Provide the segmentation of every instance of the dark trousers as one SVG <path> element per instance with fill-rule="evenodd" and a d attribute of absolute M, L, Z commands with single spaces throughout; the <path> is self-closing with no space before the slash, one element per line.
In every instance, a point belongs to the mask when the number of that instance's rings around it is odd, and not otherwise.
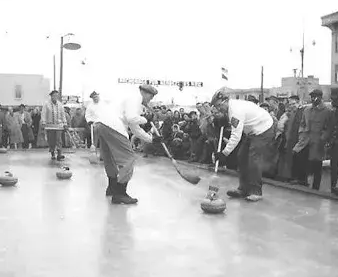
<path fill-rule="evenodd" d="M 308 164 L 308 175 L 314 175 L 313 184 L 313 189 L 319 190 L 321 182 L 322 174 L 322 161 L 309 161 Z"/>
<path fill-rule="evenodd" d="M 55 150 L 58 150 L 60 152 L 62 149 L 62 135 L 63 131 L 59 130 L 47 130 L 47 141 L 49 146 L 49 150 L 52 154 Z"/>
<path fill-rule="evenodd" d="M 253 194 L 258 195 L 262 195 L 262 175 L 265 152 L 270 149 L 266 146 L 271 145 L 274 138 L 274 131 L 272 127 L 265 132 L 259 135 L 249 135 L 244 138 L 239 149 L 238 154 L 239 183 L 239 187 L 238 189 L 249 195 Z"/>
<path fill-rule="evenodd" d="M 128 183 L 132 177 L 136 158 L 134 154 L 130 140 L 126 137 L 109 127 L 101 123 L 97 123 L 98 134 L 101 146 L 100 149 L 100 153 L 104 163 L 106 174 L 109 177 L 115 178 L 118 177 L 118 183 Z"/>
<path fill-rule="evenodd" d="M 298 153 L 294 153 L 293 159 L 292 176 L 298 181 L 302 184 L 307 184 L 308 180 L 308 176 L 313 175 L 314 177 L 312 187 L 313 185 L 313 189 L 319 190 L 321 182 L 322 174 L 322 161 L 316 161 L 318 160 L 311 161 L 307 158 L 309 158 L 309 146 L 306 146 L 305 148 Z"/>
<path fill-rule="evenodd" d="M 292 176 L 294 179 L 304 184 L 307 182 L 308 166 L 309 148 L 307 145 L 305 148 L 298 153 L 294 153 L 293 157 Z"/>
<path fill-rule="evenodd" d="M 29 130 L 27 124 L 22 124 L 21 130 L 23 137 L 24 143 L 23 141 L 22 147 L 25 149 L 29 147 L 29 143 L 30 143 L 29 139 L 29 135 L 28 134 Z"/>
<path fill-rule="evenodd" d="M 331 176 L 331 188 L 332 188 L 336 187 L 338 178 L 338 143 L 335 143 L 331 149 L 330 153 L 331 159 L 330 158 Z"/>

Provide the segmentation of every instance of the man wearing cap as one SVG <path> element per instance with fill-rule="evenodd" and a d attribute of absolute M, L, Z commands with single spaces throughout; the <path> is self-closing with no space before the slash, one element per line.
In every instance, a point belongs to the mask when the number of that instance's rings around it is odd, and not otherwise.
<path fill-rule="evenodd" d="M 116 96 L 112 102 L 100 110 L 97 121 L 97 129 L 101 146 L 101 155 L 103 159 L 106 173 L 108 180 L 108 187 L 106 191 L 106 196 L 112 196 L 112 203 L 119 204 L 136 204 L 138 200 L 129 196 L 126 191 L 129 182 L 132 177 L 136 158 L 134 155 L 128 133 L 128 126 L 134 135 L 144 141 L 149 143 L 162 141 L 162 137 L 154 137 L 146 132 L 139 126 L 147 123 L 147 119 L 141 116 L 143 108 L 142 106 L 148 106 L 148 104 L 158 92 L 155 88 L 149 85 L 141 85 L 138 92 L 121 94 Z"/>
<path fill-rule="evenodd" d="M 313 176 L 313 181 L 312 188 L 319 191 L 322 174 L 322 162 L 325 157 L 325 146 L 329 139 L 330 134 L 331 112 L 329 108 L 325 106 L 322 100 L 323 93 L 320 89 L 315 89 L 310 93 L 312 106 L 305 108 L 301 120 L 299 130 L 299 136 L 297 144 L 294 146 L 293 151 L 298 155 L 304 156 L 303 160 L 308 162 L 303 164 L 303 169 L 305 169 L 307 173 L 305 178 L 299 183 L 307 186 L 309 185 L 307 179 L 308 176 Z"/>
<path fill-rule="evenodd" d="M 226 115 L 231 125 L 231 134 L 229 140 L 224 149 L 220 152 L 215 153 L 215 160 L 229 156 L 239 143 L 244 132 L 245 135 L 239 149 L 238 155 L 239 185 L 238 189 L 227 191 L 228 196 L 236 198 L 244 198 L 249 201 L 257 201 L 262 199 L 262 184 L 263 158 L 265 153 L 269 148 L 268 146 L 272 144 L 274 138 L 273 119 L 267 111 L 250 101 L 230 99 L 224 90 L 218 90 L 213 97 L 211 103 L 216 109 Z"/>
<path fill-rule="evenodd" d="M 42 109 L 41 118 L 41 126 L 43 130 L 47 126 L 67 129 L 68 127 L 67 123 L 64 109 L 62 103 L 58 101 L 59 95 L 58 91 L 54 90 L 49 94 L 51 98 L 44 105 Z M 49 150 L 51 154 L 51 159 L 55 161 L 55 150 L 57 151 L 57 155 L 56 159 L 59 161 L 63 160 L 65 157 L 62 153 L 62 130 L 45 130 L 47 133 L 47 141 L 49 146 Z"/>

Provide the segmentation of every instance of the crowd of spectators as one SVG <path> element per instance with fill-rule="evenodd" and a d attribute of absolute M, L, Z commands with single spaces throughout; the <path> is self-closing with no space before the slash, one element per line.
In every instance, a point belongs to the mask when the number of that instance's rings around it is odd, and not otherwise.
<path fill-rule="evenodd" d="M 18 107 L 0 107 L 0 147 L 11 149 L 20 149 L 43 148 L 48 146 L 44 132 L 41 127 L 41 117 L 42 107 L 31 108 L 22 104 Z M 84 131 L 78 132 L 80 140 L 86 142 L 88 147 L 90 147 L 91 141 L 90 134 L 90 130 L 85 118 L 85 109 L 82 107 L 72 108 L 65 106 L 64 108 L 68 127 L 80 128 Z M 70 138 L 64 134 L 63 139 L 63 147 L 71 147 L 73 146 Z"/>
<path fill-rule="evenodd" d="M 332 111 L 322 103 L 315 109 L 311 109 L 311 119 L 304 111 L 306 105 L 301 105 L 298 96 L 293 96 L 288 99 L 279 99 L 273 96 L 269 98 L 262 105 L 254 96 L 249 96 L 247 100 L 255 103 L 268 111 L 274 120 L 275 139 L 272 143 L 268 156 L 265 161 L 264 176 L 293 184 L 309 186 L 308 175 L 314 176 L 313 189 L 319 189 L 321 178 L 323 161 L 329 159 L 329 135 L 330 130 L 329 123 Z M 217 149 L 221 125 L 225 127 L 222 142 L 222 150 L 231 134 L 231 127 L 227 118 L 222 114 L 211 107 L 209 102 L 196 104 L 194 111 L 186 111 L 182 108 L 176 110 L 172 110 L 165 106 L 156 106 L 145 111 L 144 115 L 149 122 L 142 126 L 146 132 L 153 132 L 150 122 L 154 122 L 174 158 L 180 160 L 184 160 L 206 164 L 213 166 L 213 154 Z M 143 143 L 130 134 L 131 139 L 134 149 L 143 152 L 144 157 L 151 155 L 165 155 L 161 145 L 153 143 Z M 237 170 L 237 156 L 239 145 L 228 158 L 219 162 L 229 169 Z M 305 128 L 313 143 L 302 148 L 302 134 L 306 134 Z M 319 146 L 313 138 L 319 138 L 328 135 L 327 142 Z M 309 120 L 314 123 L 310 129 Z M 322 148 L 319 152 L 318 147 Z"/>

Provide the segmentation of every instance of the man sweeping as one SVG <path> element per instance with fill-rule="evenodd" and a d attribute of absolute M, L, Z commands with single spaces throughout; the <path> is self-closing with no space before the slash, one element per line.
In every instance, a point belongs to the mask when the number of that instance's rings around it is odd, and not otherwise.
<path fill-rule="evenodd" d="M 238 154 L 239 184 L 238 189 L 227 191 L 228 196 L 236 198 L 244 198 L 249 201 L 257 201 L 262 199 L 262 168 L 264 163 L 263 158 L 271 145 L 274 138 L 273 120 L 269 113 L 265 110 L 252 102 L 241 100 L 234 100 L 229 98 L 225 91 L 221 89 L 214 94 L 211 103 L 216 109 L 226 115 L 230 122 L 232 128 L 230 138 L 224 149 L 220 152 L 215 153 L 215 160 L 219 159 L 223 156 L 228 156 L 236 147 L 240 141 L 244 132 L 245 136 L 240 146 Z"/>
<path fill-rule="evenodd" d="M 91 138 L 91 140 L 95 140 L 92 142 L 94 146 L 95 145 L 96 148 L 99 148 L 99 144 L 97 132 L 97 128 L 95 127 L 95 123 L 96 123 L 98 119 L 98 115 L 101 107 L 102 107 L 100 99 L 100 94 L 95 91 L 94 91 L 90 94 L 90 98 L 92 99 L 92 102 L 88 104 L 87 108 L 86 109 L 85 118 L 88 123 L 88 124 L 91 129 L 91 125 L 93 125 L 94 131 L 94 138 Z"/>
<path fill-rule="evenodd" d="M 153 137 L 142 129 L 140 125 L 147 123 L 147 119 L 141 116 L 143 110 L 142 105 L 147 106 L 148 104 L 158 92 L 155 88 L 149 85 L 140 85 L 138 93 L 124 94 L 119 95 L 123 99 L 116 99 L 109 105 L 104 105 L 99 114 L 97 122 L 97 130 L 101 146 L 101 157 L 103 158 L 106 174 L 108 178 L 108 187 L 106 191 L 106 196 L 112 196 L 112 203 L 117 204 L 136 204 L 138 200 L 129 196 L 126 191 L 129 182 L 133 174 L 134 164 L 136 160 L 128 134 L 128 126 L 134 135 L 144 141 L 149 143 L 162 141 L 162 137 Z"/>

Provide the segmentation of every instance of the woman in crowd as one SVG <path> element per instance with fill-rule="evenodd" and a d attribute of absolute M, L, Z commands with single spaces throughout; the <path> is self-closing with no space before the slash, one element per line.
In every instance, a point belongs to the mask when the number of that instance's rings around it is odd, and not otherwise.
<path fill-rule="evenodd" d="M 6 116 L 6 120 L 7 128 L 9 132 L 9 137 L 10 147 L 15 149 L 20 148 L 22 148 L 23 138 L 20 126 L 20 119 L 17 113 L 14 113 L 13 108 L 9 106 L 8 111 L 8 112 Z"/>

